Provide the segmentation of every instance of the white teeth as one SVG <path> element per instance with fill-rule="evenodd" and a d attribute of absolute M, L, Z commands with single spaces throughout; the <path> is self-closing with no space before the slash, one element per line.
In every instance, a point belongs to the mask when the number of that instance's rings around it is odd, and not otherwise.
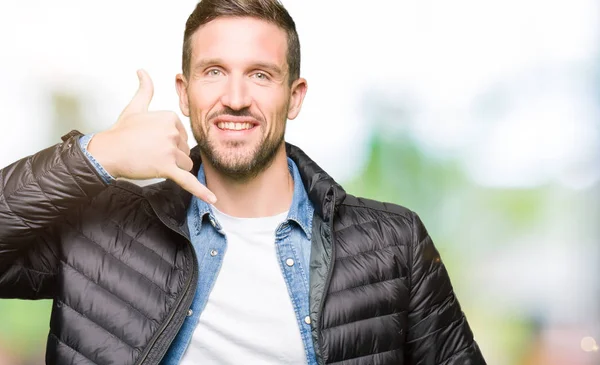
<path fill-rule="evenodd" d="M 221 122 L 217 123 L 218 128 L 226 130 L 243 130 L 252 128 L 252 123 L 244 122 L 245 123 L 225 122 Z"/>

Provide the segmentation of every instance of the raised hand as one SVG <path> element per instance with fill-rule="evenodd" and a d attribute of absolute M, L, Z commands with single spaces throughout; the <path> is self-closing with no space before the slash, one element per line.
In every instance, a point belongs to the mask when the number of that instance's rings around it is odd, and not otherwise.
<path fill-rule="evenodd" d="M 95 135 L 88 146 L 88 150 L 94 157 L 112 176 L 133 179 L 168 178 L 174 181 L 184 189 L 201 199 L 211 204 L 217 202 L 214 194 L 198 181 L 197 177 L 189 172 L 193 168 L 193 163 L 189 156 L 190 149 L 187 143 L 188 137 L 183 125 L 176 113 L 172 111 L 148 111 L 149 105 L 152 99 L 154 90 L 151 78 L 144 70 L 138 70 L 139 88 L 129 104 L 122 112 L 117 121 L 111 128 Z"/>

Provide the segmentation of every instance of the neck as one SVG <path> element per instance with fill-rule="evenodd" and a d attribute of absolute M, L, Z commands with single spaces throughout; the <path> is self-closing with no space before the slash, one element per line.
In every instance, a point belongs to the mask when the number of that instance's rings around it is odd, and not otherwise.
<path fill-rule="evenodd" d="M 215 170 L 213 166 L 208 163 L 204 163 L 204 168 L 207 187 L 217 196 L 218 200 L 215 206 L 221 212 L 235 217 L 252 218 L 271 216 L 281 213 L 289 209 L 292 201 L 294 185 L 293 179 L 289 171 L 285 147 L 283 143 L 272 162 L 266 169 L 250 180 L 246 181 L 237 181 L 227 177 Z"/>

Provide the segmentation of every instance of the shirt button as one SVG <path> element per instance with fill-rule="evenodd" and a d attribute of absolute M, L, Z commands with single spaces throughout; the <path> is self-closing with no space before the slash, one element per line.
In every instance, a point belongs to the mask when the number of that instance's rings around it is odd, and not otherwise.
<path fill-rule="evenodd" d="M 306 324 L 310 324 L 311 322 L 310 316 L 306 316 L 304 319 L 304 321 Z"/>
<path fill-rule="evenodd" d="M 210 251 L 210 255 L 214 257 L 215 256 L 218 254 L 218 251 L 214 249 Z"/>
<path fill-rule="evenodd" d="M 192 308 L 191 310 L 190 308 L 187 313 L 188 318 L 189 317 L 192 316 L 193 312 Z"/>
<path fill-rule="evenodd" d="M 292 267 L 294 264 L 294 260 L 290 258 L 289 257 L 286 261 L 287 266 Z"/>

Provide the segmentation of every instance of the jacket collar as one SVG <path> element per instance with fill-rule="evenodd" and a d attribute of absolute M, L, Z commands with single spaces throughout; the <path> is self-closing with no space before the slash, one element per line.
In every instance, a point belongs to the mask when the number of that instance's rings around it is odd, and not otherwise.
<path fill-rule="evenodd" d="M 344 200 L 346 194 L 343 188 L 300 149 L 292 144 L 286 143 L 286 154 L 296 165 L 302 182 L 315 211 L 325 222 L 329 222 L 335 212 L 336 207 Z M 155 212 L 163 222 L 189 236 L 186 225 L 186 213 L 192 199 L 192 195 L 169 179 L 162 182 L 144 187 L 144 194 Z M 197 176 L 201 165 L 199 147 L 195 146 L 189 154 L 194 164 L 191 173 Z"/>
<path fill-rule="evenodd" d="M 333 216 L 336 209 L 346 197 L 346 193 L 342 187 L 328 174 L 311 159 L 299 148 L 286 142 L 286 150 L 288 157 L 294 161 L 298 168 L 303 184 L 310 199 L 315 209 L 316 214 L 320 216 L 324 221 L 328 222 Z"/>

